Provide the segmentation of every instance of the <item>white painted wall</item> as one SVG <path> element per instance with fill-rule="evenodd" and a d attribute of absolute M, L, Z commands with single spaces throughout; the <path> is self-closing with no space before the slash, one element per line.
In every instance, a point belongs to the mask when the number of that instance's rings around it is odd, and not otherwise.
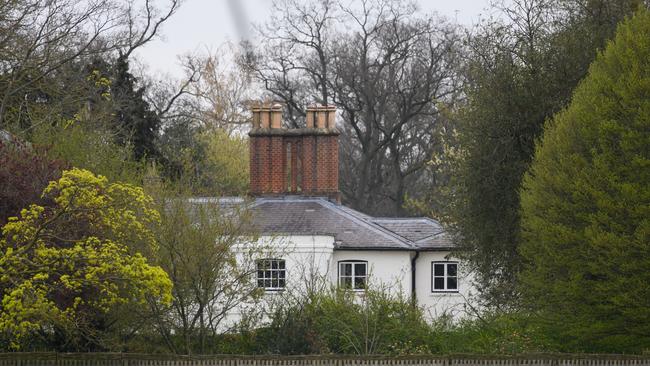
<path fill-rule="evenodd" d="M 277 242 L 281 248 L 278 255 L 279 258 L 285 259 L 287 272 L 287 290 L 291 291 L 302 290 L 316 286 L 321 286 L 323 281 L 327 281 L 330 277 L 331 265 L 334 249 L 334 238 L 330 236 L 295 236 L 273 237 L 263 237 L 259 240 Z"/>
<path fill-rule="evenodd" d="M 286 260 L 287 280 L 286 291 L 266 292 L 261 302 L 243 306 L 242 310 L 249 306 L 269 308 L 274 302 L 285 301 L 282 296 L 299 291 L 305 291 L 307 287 L 314 289 L 338 285 L 338 263 L 342 261 L 359 260 L 368 262 L 369 284 L 372 288 L 389 290 L 393 295 L 411 296 L 411 261 L 416 253 L 411 251 L 383 250 L 334 250 L 334 237 L 321 235 L 295 235 L 291 236 L 263 236 L 254 245 L 271 253 L 270 257 Z M 419 305 L 423 308 L 429 320 L 447 314 L 456 318 L 465 316 L 465 303 L 472 291 L 470 283 L 472 277 L 463 272 L 463 266 L 459 265 L 458 271 L 459 291 L 452 293 L 440 293 L 432 292 L 432 261 L 460 261 L 449 257 L 449 252 L 432 252 L 422 251 L 416 261 L 416 294 Z M 240 319 L 240 311 L 233 313 L 229 318 L 229 325 Z M 245 245 L 237 249 L 244 253 Z"/>
<path fill-rule="evenodd" d="M 386 289 L 395 294 L 401 294 L 405 296 L 410 296 L 411 286 L 411 277 L 410 266 L 411 253 L 406 251 L 353 250 L 334 250 L 331 271 L 331 283 L 338 284 L 338 262 L 342 261 L 357 260 L 368 261 L 369 287 L 377 289 Z"/>
<path fill-rule="evenodd" d="M 254 266 L 254 263 L 243 263 L 247 261 L 266 258 L 275 259 L 284 259 L 286 268 L 286 287 L 284 291 L 267 291 L 259 302 L 242 303 L 237 309 L 229 313 L 221 328 L 226 330 L 241 320 L 243 314 L 250 314 L 254 309 L 256 313 L 268 311 L 275 303 L 287 301 L 282 297 L 308 290 L 322 288 L 330 285 L 330 271 L 334 248 L 334 238 L 330 236 L 314 235 L 293 235 L 289 236 L 262 236 L 258 238 L 257 242 L 239 245 L 234 248 L 237 252 L 236 256 L 241 265 L 247 267 Z M 250 254 L 251 249 L 258 254 L 254 256 Z M 268 318 L 262 317 L 263 321 Z"/>
<path fill-rule="evenodd" d="M 451 257 L 449 252 L 442 252 L 422 251 L 416 261 L 416 295 L 419 305 L 423 307 L 426 316 L 430 319 L 434 319 L 445 314 L 450 315 L 455 318 L 459 318 L 467 315 L 466 310 L 466 303 L 472 294 L 471 275 L 467 273 L 466 269 L 458 259 Z M 433 279 L 432 268 L 432 262 L 440 262 L 442 261 L 450 261 L 459 263 L 458 270 L 458 292 L 441 293 L 432 291 L 432 283 Z"/>

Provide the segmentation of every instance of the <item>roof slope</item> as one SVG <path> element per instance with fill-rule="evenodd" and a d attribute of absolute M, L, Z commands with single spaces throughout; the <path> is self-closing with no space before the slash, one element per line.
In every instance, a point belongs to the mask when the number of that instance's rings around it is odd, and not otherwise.
<path fill-rule="evenodd" d="M 334 236 L 337 249 L 412 250 L 421 249 L 438 250 L 452 248 L 452 244 L 437 221 L 425 218 L 374 218 L 344 206 L 333 203 L 324 198 L 316 197 L 283 196 L 279 197 L 262 197 L 256 199 L 252 206 L 253 216 L 253 222 L 256 229 L 265 234 L 322 235 Z"/>
<path fill-rule="evenodd" d="M 428 218 L 372 218 L 371 220 L 376 224 L 410 241 L 420 249 L 447 249 L 455 247 L 453 242 L 448 234 L 444 230 L 438 221 Z"/>

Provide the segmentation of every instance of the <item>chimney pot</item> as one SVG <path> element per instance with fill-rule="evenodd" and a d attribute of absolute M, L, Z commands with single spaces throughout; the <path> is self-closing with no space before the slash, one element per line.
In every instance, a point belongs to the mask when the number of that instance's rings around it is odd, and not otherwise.
<path fill-rule="evenodd" d="M 313 105 L 307 107 L 306 114 L 306 128 L 332 129 L 336 127 L 336 106 L 332 105 Z"/>
<path fill-rule="evenodd" d="M 308 106 L 306 112 L 306 128 L 313 128 L 315 127 L 314 123 L 315 117 L 314 107 L 312 106 Z"/>
<path fill-rule="evenodd" d="M 336 127 L 336 108 L 334 105 L 330 105 L 327 107 L 328 111 L 328 115 L 327 128 L 331 129 Z"/>
<path fill-rule="evenodd" d="M 271 128 L 276 129 L 280 129 L 282 126 L 282 111 L 283 107 L 281 104 L 277 103 L 270 108 L 271 122 Z"/>
<path fill-rule="evenodd" d="M 327 109 L 324 107 L 318 107 L 317 119 L 316 123 L 318 129 L 326 128 L 327 122 Z"/>
<path fill-rule="evenodd" d="M 286 130 L 282 128 L 282 113 L 283 105 L 266 103 L 253 108 L 253 129 L 250 133 L 251 193 L 255 195 L 293 194 L 314 195 L 322 195 L 339 200 L 338 181 L 338 132 L 335 125 L 336 109 L 333 105 L 324 106 L 316 105 L 308 106 L 306 110 L 306 129 Z M 260 128 L 255 130 L 257 120 Z"/>
<path fill-rule="evenodd" d="M 260 128 L 261 119 L 260 110 L 259 106 L 254 106 L 251 108 L 252 114 L 252 120 L 253 128 L 255 129 Z"/>
<path fill-rule="evenodd" d="M 263 106 L 259 108 L 260 112 L 259 112 L 261 117 L 260 120 L 260 127 L 263 128 L 270 128 L 271 121 L 270 120 L 271 117 L 270 110 L 267 106 Z"/>

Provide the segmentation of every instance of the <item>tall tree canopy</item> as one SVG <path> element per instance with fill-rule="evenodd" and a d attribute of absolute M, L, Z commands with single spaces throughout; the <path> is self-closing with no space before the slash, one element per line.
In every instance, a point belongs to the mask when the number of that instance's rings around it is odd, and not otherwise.
<path fill-rule="evenodd" d="M 641 350 L 650 340 L 650 98 L 650 11 L 642 10 L 619 27 L 614 40 L 591 66 L 588 76 L 576 90 L 570 106 L 548 123 L 529 173 L 525 179 L 521 198 L 523 235 L 521 252 L 525 261 L 521 287 L 527 303 L 558 329 L 568 342 L 583 350 Z"/>
<path fill-rule="evenodd" d="M 137 6 L 130 0 L 77 1 L 73 0 L 14 0 L 2 2 L 0 22 L 0 117 L 0 128 L 12 130 L 17 133 L 26 132 L 36 124 L 58 122 L 58 113 L 40 113 L 34 116 L 34 110 L 42 110 L 44 105 L 63 109 L 79 102 L 75 88 L 70 82 L 75 81 L 84 83 L 84 79 L 79 77 L 80 63 L 86 63 L 95 58 L 116 58 L 118 53 L 126 59 L 138 48 L 155 38 L 161 27 L 176 11 L 180 4 L 179 0 L 172 0 L 162 3 L 147 1 Z M 164 11 L 155 5 L 165 6 Z"/>
<path fill-rule="evenodd" d="M 450 188 L 450 207 L 445 214 L 461 246 L 459 254 L 469 259 L 477 274 L 478 287 L 487 303 L 498 306 L 509 304 L 518 298 L 515 283 L 521 262 L 517 249 L 520 241 L 519 192 L 523 175 L 527 170 L 534 154 L 534 142 L 542 133 L 544 121 L 567 104 L 575 87 L 584 76 L 597 51 L 612 34 L 618 22 L 637 8 L 641 1 L 627 0 L 604 0 L 592 1 L 570 0 L 540 0 L 522 1 L 516 0 L 499 7 L 505 20 L 491 21 L 480 26 L 477 33 L 469 38 L 469 60 L 464 67 L 466 103 L 456 115 L 460 151 L 456 156 Z"/>
<path fill-rule="evenodd" d="M 144 97 L 145 88 L 137 85 L 137 79 L 129 71 L 129 63 L 127 58 L 119 56 L 113 67 L 113 75 L 110 88 L 113 104 L 115 119 L 114 123 L 119 135 L 119 139 L 122 144 L 130 142 L 132 146 L 135 159 L 139 160 L 145 158 L 157 158 L 159 153 L 155 144 L 161 124 L 160 118 L 152 109 Z"/>

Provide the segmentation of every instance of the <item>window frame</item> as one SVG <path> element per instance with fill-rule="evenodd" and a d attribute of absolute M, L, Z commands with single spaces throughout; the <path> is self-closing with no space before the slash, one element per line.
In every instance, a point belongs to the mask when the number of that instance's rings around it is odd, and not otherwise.
<path fill-rule="evenodd" d="M 369 273 L 368 272 L 368 260 L 341 260 L 337 262 L 337 281 L 338 287 L 348 290 L 358 292 L 362 292 L 366 291 L 368 284 Z M 352 272 L 350 276 L 342 276 L 341 267 L 344 264 L 352 264 Z M 365 274 L 362 276 L 356 276 L 355 271 L 355 264 L 365 264 Z M 354 286 L 356 277 L 364 278 L 364 288 L 355 288 Z M 342 278 L 350 278 L 352 286 L 349 288 L 342 286 Z"/>
<path fill-rule="evenodd" d="M 431 261 L 431 273 L 430 277 L 431 281 L 431 293 L 458 293 L 460 285 L 459 281 L 458 268 L 458 261 Z M 444 264 L 444 272 L 442 276 L 435 276 L 435 264 Z M 435 278 L 444 278 L 444 289 L 435 289 Z M 448 267 L 451 263 L 456 266 L 456 276 L 448 276 Z M 456 279 L 456 289 L 448 289 L 448 280 L 450 277 Z"/>
<path fill-rule="evenodd" d="M 256 260 L 255 281 L 257 287 L 269 292 L 277 292 L 286 290 L 287 276 L 286 260 L 282 258 L 264 258 Z M 273 281 L 277 281 L 277 286 L 272 286 L 268 287 L 264 286 L 260 286 L 260 281 L 262 281 L 262 285 L 266 280 L 271 281 L 271 285 L 273 285 Z M 266 261 L 270 262 L 269 263 L 269 269 L 260 269 L 260 264 Z M 267 277 L 264 275 L 261 277 L 259 276 L 260 272 L 269 273 L 271 277 Z M 277 268 L 273 269 L 273 261 L 278 263 Z M 276 279 L 273 278 L 273 272 L 279 273 Z M 284 285 L 280 287 L 280 280 L 284 280 Z M 280 268 L 280 263 L 282 263 L 283 268 Z M 280 273 L 284 273 L 284 277 L 281 276 Z"/>

